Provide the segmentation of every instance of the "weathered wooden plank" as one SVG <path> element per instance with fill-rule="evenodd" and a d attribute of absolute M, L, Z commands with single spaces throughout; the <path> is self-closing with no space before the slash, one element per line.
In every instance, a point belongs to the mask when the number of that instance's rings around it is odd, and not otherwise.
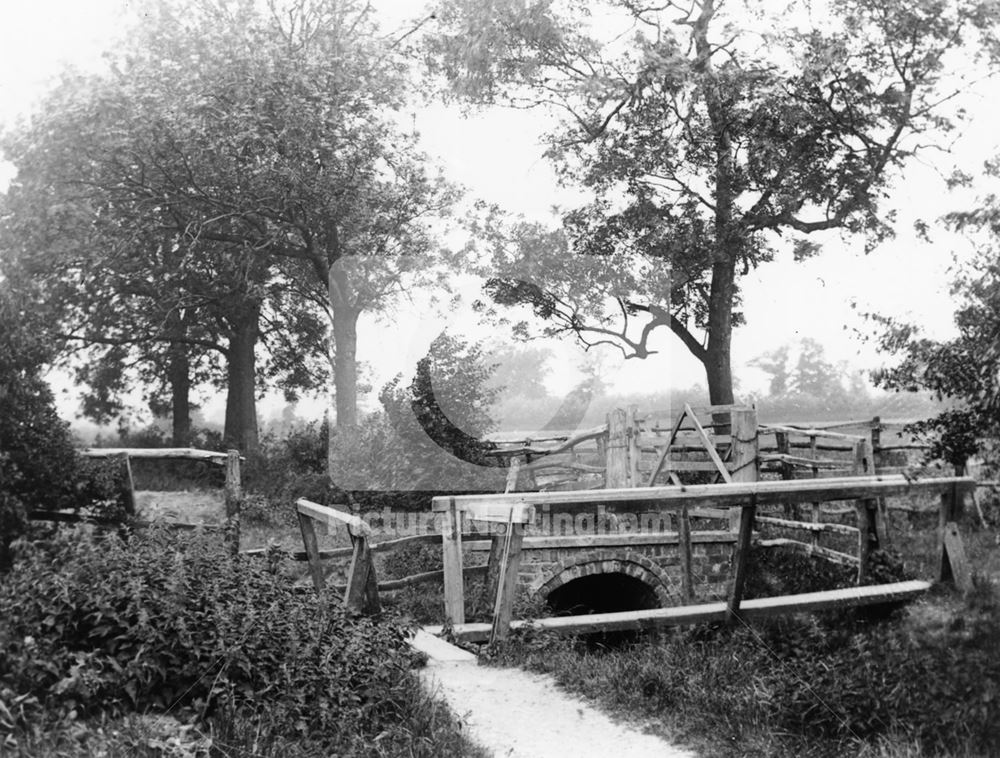
<path fill-rule="evenodd" d="M 380 609 L 380 605 L 376 573 L 366 536 L 354 537 L 353 555 L 348 574 L 348 580 L 343 602 L 345 609 L 361 613 L 377 613 Z"/>
<path fill-rule="evenodd" d="M 680 555 L 680 564 L 682 599 L 687 603 L 691 602 L 694 596 L 692 570 L 692 539 L 690 519 L 687 506 L 682 506 L 679 511 L 678 528 L 678 539 Z"/>
<path fill-rule="evenodd" d="M 972 589 L 972 577 L 957 523 L 953 521 L 946 523 L 944 528 L 941 553 L 941 559 L 940 582 L 953 582 L 960 591 L 967 592 Z"/>
<path fill-rule="evenodd" d="M 757 516 L 756 521 L 763 524 L 769 524 L 789 529 L 793 529 L 805 531 L 824 532 L 834 532 L 848 534 L 853 536 L 857 536 L 859 530 L 855 527 L 839 524 L 795 521 L 771 517 L 761 516 Z"/>
<path fill-rule="evenodd" d="M 513 613 L 513 606 L 521 558 L 521 549 L 525 531 L 521 525 L 510 523 L 505 539 L 497 582 L 497 590 L 493 612 L 490 641 L 505 639 L 508 635 Z"/>
<path fill-rule="evenodd" d="M 759 459 L 762 463 L 771 462 L 783 463 L 795 466 L 812 468 L 829 469 L 845 468 L 849 465 L 847 461 L 842 460 L 815 458 L 817 459 L 786 454 L 770 453 L 772 454 L 762 454 Z"/>
<path fill-rule="evenodd" d="M 310 516 L 300 512 L 297 514 L 303 539 L 304 547 L 308 562 L 309 573 L 316 591 L 321 592 L 324 585 L 324 577 L 319 555 L 318 542 L 316 535 L 314 522 Z"/>
<path fill-rule="evenodd" d="M 462 624 L 465 618 L 462 555 L 462 531 L 463 515 L 456 502 L 456 498 L 448 498 L 450 507 L 445 511 L 442 526 L 442 544 L 443 554 L 445 617 L 451 624 Z"/>
<path fill-rule="evenodd" d="M 689 405 L 685 403 L 685 410 L 693 424 L 705 448 L 707 454 L 718 471 L 723 480 L 728 483 L 732 482 L 732 478 L 728 470 L 715 449 L 714 444 L 697 418 Z"/>
<path fill-rule="evenodd" d="M 371 528 L 364 520 L 353 514 L 330 507 L 320 505 L 304 499 L 300 499 L 295 503 L 298 512 L 335 529 L 341 525 L 347 525 L 352 536 L 369 536 L 373 533 Z"/>
<path fill-rule="evenodd" d="M 124 508 L 127 515 L 130 519 L 134 519 L 136 515 L 136 507 L 134 479 L 129 456 L 125 455 L 123 458 L 123 471 L 124 479 L 122 491 L 123 503 Z"/>
<path fill-rule="evenodd" d="M 530 523 L 534 517 L 533 505 L 512 501 L 508 503 L 495 503 L 491 502 L 475 503 L 465 506 L 460 506 L 466 519 L 477 521 L 482 521 L 498 523 L 505 523 L 509 520 L 519 524 Z"/>
<path fill-rule="evenodd" d="M 606 471 L 604 466 L 568 462 L 550 461 L 542 458 L 524 466 L 525 470 L 536 472 L 552 469 L 556 469 L 572 471 L 578 471 L 584 473 L 597 473 L 602 474 Z"/>
<path fill-rule="evenodd" d="M 379 581 L 377 586 L 380 592 L 395 591 L 406 587 L 443 580 L 444 570 L 437 570 L 412 575 L 396 579 Z M 487 564 L 478 566 L 468 566 L 463 568 L 463 576 L 467 578 L 487 573 Z"/>
<path fill-rule="evenodd" d="M 511 629 L 527 626 L 568 634 L 582 634 L 596 632 L 652 629 L 668 626 L 724 621 L 728 614 L 726 602 L 714 602 L 705 604 L 646 610 L 512 621 Z M 746 600 L 741 604 L 740 616 L 745 619 L 761 618 L 791 613 L 826 611 L 842 608 L 912 600 L 930 589 L 930 583 L 921 581 L 909 581 L 891 584 L 863 586 L 822 592 Z M 463 641 L 483 641 L 489 636 L 491 625 L 486 623 L 456 625 L 452 631 L 456 639 Z M 438 626 L 423 627 L 427 633 L 438 635 L 443 630 Z"/>
<path fill-rule="evenodd" d="M 489 555 L 487 561 L 487 569 L 481 598 L 483 607 L 490 607 L 495 600 L 497 596 L 505 546 L 507 542 L 505 534 L 495 534 L 489 542 Z M 473 543 L 469 543 L 465 546 L 470 548 Z"/>
<path fill-rule="evenodd" d="M 708 508 L 692 508 L 688 510 L 691 518 L 729 519 L 730 512 L 728 509 Z"/>
<path fill-rule="evenodd" d="M 670 470 L 676 472 L 705 472 L 718 473 L 718 468 L 712 461 L 700 461 L 669 459 L 662 465 Z M 653 466 L 640 465 L 639 468 L 640 473 L 647 474 L 647 483 L 652 475 Z"/>
<path fill-rule="evenodd" d="M 242 499 L 242 485 L 240 465 L 241 457 L 238 450 L 228 450 L 225 464 L 225 479 L 224 490 L 226 525 L 226 538 L 230 551 L 235 555 L 239 553 L 240 533 L 240 522 Z"/>
<path fill-rule="evenodd" d="M 731 416 L 733 442 L 730 456 L 731 476 L 732 482 L 753 482 L 759 479 L 758 423 L 755 409 L 751 408 L 733 409 Z M 734 511 L 729 516 L 730 529 L 735 532 L 743 526 L 741 516 Z M 752 518 L 749 526 L 752 528 Z"/>
<path fill-rule="evenodd" d="M 732 559 L 732 576 L 727 599 L 727 618 L 730 623 L 735 623 L 740 610 L 746 577 L 749 569 L 749 561 L 756 509 L 756 505 L 752 502 L 749 506 L 741 510 L 738 536 Z"/>
<path fill-rule="evenodd" d="M 93 458 L 102 458 L 123 455 L 127 455 L 131 458 L 156 459 L 182 459 L 205 460 L 223 466 L 228 453 L 187 448 L 87 448 L 80 451 L 84 457 Z"/>
<path fill-rule="evenodd" d="M 677 532 L 666 532 L 624 533 L 554 536 L 525 536 L 521 550 L 605 547 L 624 547 L 644 545 L 669 545 L 678 544 L 679 536 Z M 736 541 L 736 535 L 728 530 L 693 530 L 691 537 L 693 544 L 728 544 Z M 475 540 L 464 543 L 463 547 L 472 552 L 483 552 L 492 550 L 492 540 Z"/>
<path fill-rule="evenodd" d="M 640 476 L 638 467 L 641 456 L 637 440 L 637 435 L 639 428 L 639 424 L 637 420 L 637 406 L 631 404 L 626 411 L 626 431 L 628 474 L 627 487 L 639 487 L 643 485 Z"/>
<path fill-rule="evenodd" d="M 963 493 L 975 487 L 974 479 L 966 477 L 948 477 L 911 480 L 901 476 L 877 476 L 873 477 L 846 477 L 784 481 L 737 482 L 708 485 L 667 486 L 566 492 L 533 492 L 455 496 L 456 505 L 463 509 L 482 503 L 493 503 L 507 506 L 515 502 L 531 505 L 573 505 L 633 503 L 654 503 L 663 508 L 675 508 L 684 503 L 692 507 L 745 506 L 751 496 L 755 496 L 759 505 L 795 502 L 849 500 L 869 497 L 910 495 L 920 492 L 944 492 L 956 485 Z M 447 510 L 449 497 L 434 497 L 432 509 L 442 513 Z"/>
<path fill-rule="evenodd" d="M 852 441 L 861 437 L 857 435 L 848 435 L 830 431 L 826 429 L 797 427 L 793 426 L 772 424 L 760 424 L 760 429 L 762 433 L 772 433 L 781 432 L 790 435 L 794 435 L 810 437 L 819 437 L 831 439 L 851 440 Z"/>
<path fill-rule="evenodd" d="M 605 487 L 610 488 L 629 488 L 629 464 L 628 459 L 627 420 L 625 411 L 621 409 L 615 409 L 607 415 L 608 440 L 606 445 L 605 476 Z"/>
<path fill-rule="evenodd" d="M 790 539 L 778 538 L 779 539 L 759 540 L 754 544 L 763 548 L 779 547 L 789 547 L 812 557 L 819 557 L 838 564 L 853 567 L 858 567 L 858 557 L 849 554 L 812 544 Z"/>

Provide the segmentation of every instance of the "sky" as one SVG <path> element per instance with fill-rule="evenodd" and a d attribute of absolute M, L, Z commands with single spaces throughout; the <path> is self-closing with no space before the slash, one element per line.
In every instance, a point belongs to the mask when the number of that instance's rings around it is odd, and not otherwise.
<path fill-rule="evenodd" d="M 914 218 L 931 218 L 974 201 L 974 191 L 957 197 L 946 195 L 943 180 L 931 166 L 917 164 L 893 191 L 888 204 L 899 209 L 898 237 L 866 256 L 861 240 L 842 239 L 836 232 L 821 239 L 823 252 L 815 259 L 795 265 L 785 255 L 749 274 L 742 284 L 746 325 L 734 333 L 733 355 L 742 390 L 761 390 L 766 376 L 745 365 L 756 356 L 806 337 L 821 341 L 829 359 L 869 369 L 881 361 L 870 346 L 858 341 L 855 332 L 866 328 L 858 312 L 873 311 L 917 322 L 934 338 L 951 335 L 950 269 L 955 255 L 964 260 L 972 250 L 966 239 L 939 233 L 930 245 L 907 230 Z M 541 138 L 546 123 L 536 112 L 495 109 L 466 116 L 454 108 L 434 106 L 412 114 L 426 151 L 441 163 L 448 176 L 466 186 L 472 194 L 528 218 L 554 222 L 553 206 L 571 207 L 577 195 L 557 185 L 552 169 L 542 156 Z M 129 4 L 122 0 L 9 0 L 0 7 L 0 123 L 7 124 L 30 110 L 64 62 L 87 67 L 99 65 L 101 51 L 111 44 Z M 384 323 L 362 322 L 358 356 L 376 369 L 375 387 L 398 371 L 408 371 L 430 340 L 445 326 L 455 326 L 456 317 L 416 318 L 397 312 L 395 323 L 406 332 L 400 349 L 385 350 L 382 341 L 364 337 L 384 337 Z M 683 387 L 703 380 L 702 368 L 665 332 L 659 339 L 660 354 L 644 361 L 605 360 L 605 379 L 624 392 L 666 384 Z M 995 82 L 981 87 L 962 103 L 972 116 L 970 125 L 952 147 L 952 154 L 936 156 L 937 164 L 955 163 L 975 171 L 984 159 L 1000 154 L 1000 100 Z M 418 8 L 413 0 L 382 0 L 378 4 L 394 19 L 406 18 Z M 550 382 L 557 393 L 579 378 L 570 370 L 554 372 Z M 575 366 L 578 348 L 562 344 L 560 365 Z M 461 314 L 457 319 L 474 336 L 489 333 Z M 11 167 L 0 165 L 0 188 L 10 179 Z"/>

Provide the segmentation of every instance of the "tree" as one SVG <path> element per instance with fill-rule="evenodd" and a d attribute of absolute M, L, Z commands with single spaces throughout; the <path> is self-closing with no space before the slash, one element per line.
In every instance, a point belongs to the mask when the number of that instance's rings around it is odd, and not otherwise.
<path fill-rule="evenodd" d="M 740 323 L 739 277 L 772 259 L 783 237 L 791 243 L 797 260 L 819 250 L 810 235 L 838 229 L 866 235 L 871 246 L 892 231 L 878 207 L 893 179 L 922 144 L 952 127 L 942 108 L 954 93 L 944 73 L 954 51 L 985 49 L 996 58 L 995 26 L 1000 15 L 996 2 L 834 0 L 820 19 L 811 16 L 809 3 L 727 8 L 715 0 L 650 5 L 624 0 L 596 9 L 585 3 L 446 0 L 436 8 L 440 29 L 429 45 L 437 65 L 460 95 L 478 101 L 548 108 L 565 116 L 549 138 L 547 152 L 564 180 L 591 192 L 594 201 L 567 214 L 558 233 L 522 225 L 499 230 L 498 273 L 489 286 L 499 303 L 529 303 L 560 332 L 575 334 L 587 345 L 608 341 L 629 357 L 645 357 L 652 332 L 666 326 L 704 366 L 712 403 L 733 402 L 730 349 L 733 327 Z M 611 281 L 581 276 L 564 259 L 569 255 L 624 261 Z"/>
<path fill-rule="evenodd" d="M 957 229 L 977 229 L 982 235 L 980 248 L 974 262 L 956 277 L 951 290 L 958 304 L 954 317 L 957 336 L 939 342 L 923 336 L 918 328 L 891 318 L 868 314 L 882 329 L 877 343 L 880 350 L 898 359 L 895 365 L 874 372 L 873 377 L 878 385 L 886 389 L 911 392 L 929 390 L 940 400 L 950 401 L 951 407 L 930 418 L 911 425 L 911 431 L 931 439 L 930 457 L 946 460 L 962 472 L 969 456 L 987 451 L 996 464 L 996 442 L 1000 435 L 1000 246 L 1000 201 L 991 195 L 978 210 L 952 214 L 947 219 Z"/>
<path fill-rule="evenodd" d="M 67 425 L 57 414 L 52 390 L 40 375 L 50 355 L 44 322 L 33 313 L 29 299 L 11 292 L 8 284 L 0 279 L 0 572 L 9 567 L 12 559 L 10 544 L 27 530 L 27 510 L 32 509 L 55 509 L 78 506 L 82 483 L 77 478 L 80 474 L 80 463 Z"/>
<path fill-rule="evenodd" d="M 360 313 L 382 309 L 418 277 L 430 274 L 422 255 L 435 250 L 429 227 L 450 208 L 456 192 L 430 171 L 397 117 L 409 86 L 398 46 L 377 32 L 370 7 L 350 0 L 307 0 L 262 6 L 252 0 L 197 2 L 148 2 L 141 25 L 124 51 L 112 57 L 112 72 L 105 76 L 69 79 L 34 123 L 7 141 L 7 154 L 19 169 L 8 231 L 51 280 L 62 284 L 59 300 L 72 306 L 72 327 L 66 335 L 103 349 L 91 378 L 99 403 L 107 406 L 124 381 L 119 365 L 126 353 L 145 366 L 142 373 L 179 377 L 173 395 L 178 414 L 183 414 L 183 389 L 202 368 L 227 389 L 227 435 L 252 449 L 257 440 L 254 402 L 260 379 L 275 379 L 289 391 L 322 383 L 326 374 L 313 358 L 330 343 L 339 424 L 355 424 L 357 399 L 356 326 Z M 38 245 L 37 229 L 52 231 L 52 214 L 67 222 Z M 270 350 L 264 377 L 258 376 L 260 343 Z M 222 357 L 224 368 L 203 357 L 206 350 Z"/>

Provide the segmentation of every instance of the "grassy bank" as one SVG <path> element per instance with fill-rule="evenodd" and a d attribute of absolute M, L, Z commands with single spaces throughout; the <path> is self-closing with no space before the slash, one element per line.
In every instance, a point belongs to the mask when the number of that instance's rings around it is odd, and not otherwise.
<path fill-rule="evenodd" d="M 488 652 L 493 665 L 516 665 L 552 675 L 562 687 L 594 699 L 611 711 L 643 721 L 667 738 L 691 744 L 704 755 L 815 758 L 854 755 L 888 758 L 919 758 L 925 756 L 987 756 L 1000 754 L 1000 592 L 995 584 L 979 577 L 974 591 L 964 598 L 944 589 L 904 609 L 795 616 L 731 628 L 719 626 L 672 630 L 621 647 L 603 648 L 585 640 L 570 640 L 529 630 Z"/>

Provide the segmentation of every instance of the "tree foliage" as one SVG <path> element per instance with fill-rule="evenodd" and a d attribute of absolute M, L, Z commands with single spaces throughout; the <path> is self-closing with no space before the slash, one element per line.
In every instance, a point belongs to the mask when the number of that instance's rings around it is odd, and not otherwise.
<path fill-rule="evenodd" d="M 879 386 L 897 391 L 931 391 L 938 399 L 950 401 L 953 407 L 914 426 L 914 431 L 930 438 L 933 444 L 931 455 L 961 468 L 973 454 L 986 452 L 995 459 L 995 442 L 1000 436 L 1000 204 L 996 196 L 989 196 L 976 211 L 950 214 L 947 219 L 956 229 L 974 231 L 978 236 L 979 248 L 973 262 L 956 276 L 951 289 L 957 305 L 954 317 L 956 336 L 943 341 L 926 338 L 916 326 L 883 316 L 871 315 L 872 320 L 882 328 L 877 342 L 880 350 L 897 358 L 896 364 L 873 372 Z"/>
<path fill-rule="evenodd" d="M 604 3 L 446 0 L 437 14 L 442 30 L 431 40 L 431 56 L 461 97 L 550 109 L 563 119 L 549 136 L 547 151 L 564 180 L 589 192 L 594 200 L 565 214 L 559 233 L 526 227 L 501 229 L 496 250 L 498 273 L 490 291 L 501 304 L 528 303 L 558 331 L 577 335 L 587 344 L 611 341 L 628 356 L 645 357 L 653 330 L 666 326 L 705 367 L 712 403 L 732 402 L 730 347 L 733 327 L 741 323 L 739 279 L 790 243 L 797 260 L 816 253 L 819 244 L 810 236 L 833 229 L 864 235 L 872 246 L 891 233 L 891 220 L 879 208 L 889 186 L 919 147 L 952 127 L 942 107 L 963 83 L 946 75 L 951 56 L 960 50 L 998 52 L 993 30 L 1000 13 L 994 0 L 891 2 L 871 0 L 837 0 L 814 12 L 809 2 L 768 6 L 699 0 L 648 5 L 625 1 Z M 577 276 L 567 256 L 627 261 L 611 276 Z"/>
<path fill-rule="evenodd" d="M 110 55 L 110 72 L 94 76 L 68 75 L 32 122 L 7 137 L 4 151 L 18 169 L 5 212 L 4 245 L 31 276 L 45 279 L 67 334 L 94 348 L 92 367 L 82 375 L 94 388 L 93 414 L 114 410 L 117 393 L 128 380 L 121 366 L 135 365 L 141 379 L 167 375 L 170 361 L 186 359 L 190 380 L 210 379 L 228 388 L 227 435 L 249 447 L 257 445 L 254 397 L 263 383 L 273 381 L 290 393 L 324 384 L 332 359 L 340 422 L 351 423 L 356 412 L 356 323 L 361 312 L 381 309 L 427 267 L 422 255 L 436 249 L 429 230 L 433 219 L 445 213 L 456 194 L 428 166 L 400 117 L 408 86 L 406 64 L 397 46 L 379 32 L 370 6 L 350 0 L 174 2 L 144 3 L 141 23 L 121 50 Z M 330 333 L 337 347 L 327 353 Z"/>

